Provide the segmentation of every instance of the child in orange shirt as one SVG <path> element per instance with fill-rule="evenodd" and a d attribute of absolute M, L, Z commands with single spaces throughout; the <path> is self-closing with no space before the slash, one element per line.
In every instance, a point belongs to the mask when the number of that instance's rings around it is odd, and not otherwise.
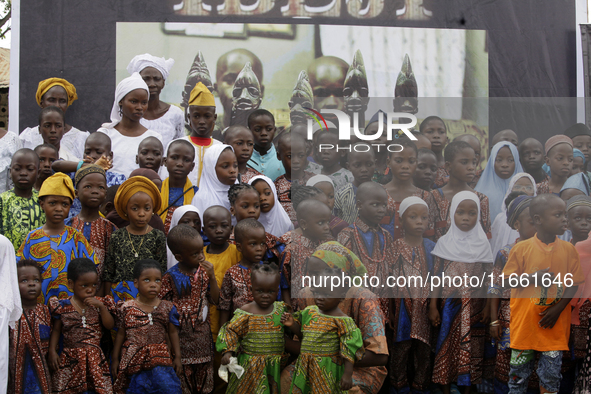
<path fill-rule="evenodd" d="M 508 284 L 513 287 L 511 295 L 510 340 L 512 351 L 510 364 L 509 389 L 511 394 L 525 393 L 537 351 L 540 355 L 537 371 L 540 381 L 540 393 L 555 393 L 559 391 L 561 376 L 562 352 L 568 350 L 571 316 L 571 307 L 567 308 L 578 287 L 584 280 L 581 270 L 578 253 L 573 245 L 556 237 L 564 233 L 567 227 L 565 203 L 558 197 L 552 194 L 542 194 L 534 198 L 530 206 L 530 213 L 537 231 L 536 235 L 515 245 L 511 251 L 503 273 Z M 529 286 L 521 287 L 528 279 Z M 519 280 L 509 280 L 510 276 Z M 544 287 L 546 281 L 550 286 Z"/>

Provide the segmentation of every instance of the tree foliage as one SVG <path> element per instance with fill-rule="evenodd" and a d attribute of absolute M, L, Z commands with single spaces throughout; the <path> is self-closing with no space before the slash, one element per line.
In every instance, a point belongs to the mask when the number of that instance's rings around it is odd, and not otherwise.
<path fill-rule="evenodd" d="M 11 28 L 10 17 L 11 19 L 11 0 L 0 0 L 0 39 L 5 38 L 6 34 Z"/>

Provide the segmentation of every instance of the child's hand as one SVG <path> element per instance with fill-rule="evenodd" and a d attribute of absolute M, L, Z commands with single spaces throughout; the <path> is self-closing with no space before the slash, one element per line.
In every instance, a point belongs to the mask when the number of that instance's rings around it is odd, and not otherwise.
<path fill-rule="evenodd" d="M 106 171 L 112 168 L 112 160 L 111 160 L 107 157 L 103 155 L 94 163 L 102 168 Z"/>
<path fill-rule="evenodd" d="M 114 358 L 113 357 L 111 364 L 111 373 L 114 379 L 115 380 L 116 380 L 118 372 L 119 362 L 119 360 L 117 360 Z"/>
<path fill-rule="evenodd" d="M 437 327 L 441 324 L 441 320 L 439 312 L 436 308 L 429 308 L 428 317 L 430 322 L 432 326 Z"/>
<path fill-rule="evenodd" d="M 52 372 L 57 372 L 59 369 L 59 357 L 56 351 L 50 349 L 49 352 L 48 357 L 48 361 L 49 367 Z"/>
<path fill-rule="evenodd" d="M 559 305 L 560 304 L 556 304 L 539 313 L 543 318 L 539 321 L 539 326 L 544 329 L 552 329 L 561 314 L 563 310 Z"/>
<path fill-rule="evenodd" d="M 295 321 L 293 317 L 290 313 L 284 312 L 280 320 L 282 324 L 287 327 L 291 327 L 294 325 Z"/>
<path fill-rule="evenodd" d="M 348 375 L 343 375 L 343 377 L 341 379 L 341 386 L 340 384 L 341 390 L 346 391 L 352 388 L 353 384 L 352 383 L 352 375 L 350 375 L 346 374 Z"/>
<path fill-rule="evenodd" d="M 495 325 L 497 326 L 490 326 L 490 332 L 491 338 L 496 340 L 499 341 L 500 341 L 501 337 L 501 326 L 499 325 Z"/>
<path fill-rule="evenodd" d="M 227 351 L 229 352 L 224 353 L 221 359 L 221 365 L 227 365 L 230 363 L 230 359 L 232 356 L 232 352 L 231 352 Z"/>
<path fill-rule="evenodd" d="M 530 282 L 529 280 L 530 285 L 534 285 L 536 282 L 540 287 L 548 279 L 553 282 L 555 275 L 553 272 L 549 272 L 549 268 L 545 268 L 537 271 L 532 274 L 528 275 L 530 276 Z M 542 279 L 547 279 L 543 281 Z M 535 279 L 537 276 L 537 280 Z"/>
<path fill-rule="evenodd" d="M 98 309 L 101 309 L 104 305 L 102 302 L 95 297 L 88 297 L 84 299 L 84 303 L 85 305 L 90 307 L 94 307 Z"/>
<path fill-rule="evenodd" d="M 215 277 L 214 267 L 213 264 L 208 261 L 205 260 L 199 263 L 201 268 L 204 269 L 210 279 L 216 278 Z"/>
<path fill-rule="evenodd" d="M 183 370 L 180 356 L 175 356 L 175 357 L 173 360 L 173 366 L 176 373 L 179 378 L 182 377 L 183 373 Z"/>

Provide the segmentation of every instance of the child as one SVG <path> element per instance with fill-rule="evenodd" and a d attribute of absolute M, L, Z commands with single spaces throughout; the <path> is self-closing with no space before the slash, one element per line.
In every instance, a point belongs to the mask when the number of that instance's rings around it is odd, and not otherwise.
<path fill-rule="evenodd" d="M 244 305 L 235 311 L 232 319 L 221 330 L 216 343 L 217 350 L 224 353 L 221 361 L 222 365 L 228 364 L 231 357 L 238 356 L 238 364 L 244 368 L 244 373 L 239 380 L 234 373 L 230 377 L 227 393 L 251 393 L 255 392 L 274 393 L 281 393 L 280 374 L 282 363 L 286 357 L 284 346 L 284 327 L 281 321 L 283 314 L 289 307 L 283 302 L 276 301 L 280 282 L 279 268 L 273 263 L 265 263 L 258 265 L 254 265 L 250 274 L 251 278 L 253 301 Z"/>
<path fill-rule="evenodd" d="M 474 149 L 476 156 L 477 168 L 481 165 L 481 155 L 482 147 L 479 139 L 475 135 L 471 134 L 464 134 L 454 138 L 454 142 L 457 140 L 467 142 Z M 484 170 L 484 169 L 477 170 L 473 179 L 469 184 L 470 187 L 473 188 L 476 186 Z"/>
<path fill-rule="evenodd" d="M 279 202 L 277 192 L 274 184 L 271 179 L 263 175 L 259 175 L 252 178 L 249 182 L 258 192 L 260 197 L 260 215 L 258 219 L 265 228 L 267 232 L 274 236 L 279 238 L 289 231 L 293 230 L 293 225 L 288 215 Z"/>
<path fill-rule="evenodd" d="M 373 150 L 366 152 L 359 152 L 355 151 L 355 143 L 351 147 L 351 151 L 347 153 L 347 167 L 351 172 L 353 177 L 353 181 L 340 188 L 335 181 L 337 187 L 335 197 L 334 214 L 351 225 L 357 217 L 356 197 L 355 196 L 357 188 L 363 183 L 371 181 L 375 168 L 375 158 Z"/>
<path fill-rule="evenodd" d="M 545 152 L 544 151 L 544 147 L 541 142 L 534 138 L 528 138 L 520 143 L 518 150 L 520 161 L 525 172 L 529 173 L 535 180 L 537 184 L 543 182 L 549 178 L 547 173 L 543 169 Z"/>
<path fill-rule="evenodd" d="M 136 164 L 138 164 L 140 168 L 147 168 L 159 173 L 162 165 L 165 159 L 163 155 L 164 151 L 162 142 L 157 137 L 147 137 L 139 143 L 136 158 Z M 170 149 L 169 145 L 168 151 Z"/>
<path fill-rule="evenodd" d="M 65 117 L 64 112 L 58 107 L 50 106 L 42 109 L 39 116 L 39 131 L 45 144 L 52 144 L 58 149 L 60 158 L 61 159 L 69 161 L 77 161 L 80 159 L 65 145 L 61 146 L 61 141 L 64 133 Z"/>
<path fill-rule="evenodd" d="M 144 177 L 130 177 L 120 186 L 116 195 L 114 205 L 119 216 L 129 221 L 128 225 L 113 232 L 106 256 L 103 274 L 104 290 L 105 294 L 112 295 L 116 302 L 129 300 L 137 296 L 137 288 L 131 285 L 135 278 L 133 272 L 136 261 L 143 259 L 153 259 L 160 263 L 161 271 L 165 272 L 167 267 L 166 252 L 166 239 L 163 232 L 149 225 L 149 221 L 155 211 L 154 207 L 162 206 L 160 194 L 154 183 Z"/>
<path fill-rule="evenodd" d="M 285 312 L 280 321 L 301 339 L 301 351 L 297 360 L 291 385 L 290 392 L 300 391 L 306 393 L 333 393 L 350 390 L 353 385 L 352 381 L 353 365 L 355 361 L 361 359 L 363 355 L 363 342 L 360 330 L 355 324 L 354 320 L 342 312 L 338 306 L 348 289 L 341 287 L 333 293 L 327 288 L 314 288 L 314 298 L 316 305 L 310 306 L 292 316 Z M 323 273 L 340 277 L 340 269 L 328 269 Z"/>
<path fill-rule="evenodd" d="M 253 301 L 253 294 L 251 289 L 250 272 L 253 266 L 261 263 L 264 257 L 266 249 L 265 234 L 265 229 L 259 222 L 254 219 L 244 219 L 237 224 L 234 230 L 237 251 L 242 253 L 242 258 L 238 264 L 231 267 L 226 271 L 221 288 L 219 305 L 220 315 L 219 327 L 221 327 L 228 321 L 235 310 Z"/>
<path fill-rule="evenodd" d="M 30 232 L 27 236 L 17 252 L 17 259 L 32 259 L 43 267 L 42 293 L 38 301 L 48 304 L 49 297 L 57 297 L 62 300 L 72 296 L 72 291 L 67 285 L 66 279 L 70 260 L 78 258 L 86 258 L 92 260 L 97 267 L 100 263 L 97 256 L 83 234 L 65 224 L 69 209 L 75 194 L 71 179 L 66 174 L 56 173 L 45 181 L 39 193 L 39 203 L 47 219 L 44 225 Z"/>
<path fill-rule="evenodd" d="M 203 230 L 210 243 L 204 251 L 205 259 L 213 264 L 218 287 L 221 288 L 225 274 L 229 268 L 237 264 L 242 258 L 241 253 L 237 250 L 236 245 L 228 242 L 233 229 L 232 224 L 232 218 L 230 212 L 222 206 L 212 206 L 206 210 L 203 216 Z M 210 314 L 211 330 L 214 341 L 216 340 L 220 326 L 219 325 L 219 311 L 217 306 L 213 305 L 210 308 Z"/>
<path fill-rule="evenodd" d="M 391 233 L 393 241 L 402 237 L 402 228 L 398 211 L 401 200 L 411 196 L 416 196 L 426 201 L 430 201 L 430 193 L 417 187 L 413 183 L 413 176 L 417 166 L 418 152 L 414 142 L 405 139 L 397 143 L 404 148 L 399 152 L 393 152 L 388 154 L 388 166 L 393 179 L 384 186 L 387 192 L 387 213 L 382 222 L 383 227 Z M 433 236 L 432 226 L 428 225 L 429 230 L 426 236 Z"/>
<path fill-rule="evenodd" d="M 436 155 L 438 168 L 433 187 L 436 188 L 440 188 L 444 186 L 449 175 L 445 165 L 446 160 L 444 160 L 443 152 L 448 140 L 447 135 L 447 129 L 443 120 L 436 116 L 429 116 L 420 124 L 419 131 L 429 139 L 431 143 L 431 149 Z"/>
<path fill-rule="evenodd" d="M 253 153 L 254 145 L 254 137 L 252 132 L 244 126 L 240 125 L 232 125 L 224 132 L 224 144 L 232 146 L 237 157 L 239 178 L 241 183 L 247 183 L 254 176 L 262 174 L 254 169 L 247 166 L 248 161 L 250 160 Z"/>
<path fill-rule="evenodd" d="M 456 382 L 458 386 L 464 386 L 464 393 L 469 393 L 471 384 L 478 383 L 482 376 L 482 365 L 485 329 L 480 322 L 484 320 L 484 300 L 482 292 L 483 288 L 466 283 L 458 287 L 448 284 L 436 287 L 432 293 L 429 308 L 429 319 L 434 327 L 441 326 L 435 350 L 435 358 L 432 381 L 443 386 L 443 393 L 448 394 L 452 382 Z M 437 241 L 432 254 L 437 257 L 434 271 L 451 277 L 467 275 L 480 277 L 492 268 L 493 258 L 488 239 L 480 223 L 480 198 L 473 191 L 461 191 L 453 197 L 450 210 L 451 227 L 447 233 Z M 454 175 L 453 170 L 450 174 L 450 183 Z M 440 307 L 438 307 L 438 298 L 442 298 Z"/>
<path fill-rule="evenodd" d="M 512 178 L 515 174 L 523 172 L 519 159 L 517 147 L 511 143 L 506 141 L 502 141 L 493 146 L 493 147 L 486 166 L 474 190 L 487 196 L 489 200 L 490 217 L 495 218 L 502 210 L 505 196 Z"/>
<path fill-rule="evenodd" d="M 41 287 L 42 269 L 38 264 L 31 260 L 22 259 L 17 265 L 18 283 L 23 311 L 15 326 L 10 332 L 9 383 L 7 392 L 14 393 L 25 393 L 25 388 L 38 393 L 49 394 L 51 390 L 51 383 L 49 370 L 47 362 L 47 356 L 51 325 L 51 318 L 48 307 L 42 303 L 37 303 L 37 299 L 41 293 Z M 14 253 L 11 262 L 8 258 L 3 262 L 14 264 Z"/>
<path fill-rule="evenodd" d="M 172 302 L 158 299 L 162 278 L 161 263 L 151 259 L 138 260 L 133 267 L 133 283 L 136 288 L 137 296 L 122 303 L 119 307 L 119 315 L 120 321 L 113 351 L 111 370 L 116 378 L 113 389 L 115 393 L 120 394 L 127 392 L 156 392 L 180 394 L 182 391 L 179 377 L 183 375 L 178 329 L 179 325 L 179 314 Z M 173 359 L 169 350 L 173 351 Z"/>
<path fill-rule="evenodd" d="M 111 212 L 116 212 L 114 204 L 114 200 L 119 187 L 119 185 L 113 185 L 107 189 L 106 195 L 105 199 L 100 206 L 99 209 L 101 216 L 106 218 Z"/>
<path fill-rule="evenodd" d="M 518 137 L 516 133 L 512 130 L 510 129 L 505 129 L 500 131 L 494 135 L 493 136 L 491 140 L 491 146 L 493 146 L 500 142 L 505 141 L 512 143 L 515 147 L 519 145 Z"/>
<path fill-rule="evenodd" d="M 212 263 L 205 260 L 203 249 L 203 240 L 197 230 L 185 224 L 181 224 L 170 230 L 167 240 L 168 246 L 179 263 L 165 273 L 159 294 L 160 299 L 170 301 L 181 311 L 179 322 L 179 340 L 181 352 L 181 361 L 184 372 L 181 376 L 181 385 L 185 392 L 211 393 L 213 389 L 214 374 L 213 365 L 213 347 L 208 310 L 209 304 L 217 304 L 219 300 L 219 290 Z"/>
<path fill-rule="evenodd" d="M 433 151 L 424 148 L 417 151 L 417 167 L 413 177 L 413 183 L 416 187 L 429 192 L 432 190 L 431 186 L 433 185 L 437 171 L 437 157 Z"/>
<path fill-rule="evenodd" d="M 338 152 L 339 142 L 338 131 L 335 129 L 323 129 L 314 135 L 315 147 L 314 158 L 318 164 L 322 165 L 322 169 L 321 174 L 329 176 L 333 181 L 336 186 L 337 190 L 351 183 L 354 177 L 350 165 L 348 157 L 347 169 L 341 167 L 341 161 L 343 157 L 343 152 Z M 375 157 L 372 149 L 371 154 L 375 162 Z M 375 165 L 369 177 L 373 176 Z"/>
<path fill-rule="evenodd" d="M 580 150 L 575 148 L 574 150 L 573 148 L 573 162 L 571 170 L 570 175 L 571 176 L 575 174 L 584 172 L 585 163 L 584 159 L 584 155 Z"/>
<path fill-rule="evenodd" d="M 39 165 L 39 173 L 36 181 L 34 186 L 35 190 L 39 191 L 43 183 L 47 178 L 53 174 L 52 164 L 59 159 L 59 154 L 58 149 L 54 146 L 50 144 L 44 144 L 37 146 L 34 150 L 37 155 L 38 155 L 40 164 Z"/>
<path fill-rule="evenodd" d="M 326 203 L 333 212 L 335 201 L 335 188 L 332 179 L 324 175 L 316 175 L 310 178 L 306 184 L 307 187 L 312 187 L 323 192 L 327 199 Z M 332 214 L 331 217 L 330 227 L 333 238 L 337 238 L 339 233 L 345 228 L 348 227 L 349 224 L 340 218 Z M 314 198 L 316 193 L 313 191 L 309 198 Z M 296 212 L 297 206 L 293 204 L 293 211 Z M 300 193 L 304 191 L 303 188 Z M 302 198 L 301 201 L 306 198 Z"/>
<path fill-rule="evenodd" d="M 255 109 L 248 117 L 248 128 L 252 131 L 254 139 L 254 150 L 251 158 L 248 163 L 249 166 L 263 174 L 274 180 L 285 173 L 283 165 L 278 157 L 273 141 L 276 130 L 274 117 L 270 112 L 264 109 Z"/>
<path fill-rule="evenodd" d="M 390 351 L 390 385 L 399 392 L 409 392 L 411 387 L 418 392 L 429 389 L 431 374 L 431 363 L 425 361 L 430 359 L 431 349 L 431 328 L 428 318 L 429 290 L 421 286 L 411 284 L 405 288 L 398 289 L 397 297 L 392 299 L 392 311 L 393 315 L 390 320 L 393 325 L 393 341 Z M 404 199 L 400 204 L 399 213 L 404 231 L 404 236 L 395 241 L 393 247 L 394 255 L 389 274 L 398 277 L 420 277 L 425 282 L 434 272 L 434 263 L 432 253 L 435 243 L 422 237 L 428 226 L 429 215 L 427 202 L 418 197 L 412 196 Z M 414 369 L 414 374 L 409 374 L 410 369 Z"/>
<path fill-rule="evenodd" d="M 305 185 L 308 180 L 314 176 L 314 173 L 310 172 L 304 170 L 306 161 L 307 148 L 306 141 L 299 136 L 286 133 L 280 137 L 278 145 L 278 156 L 282 162 L 286 172 L 275 180 L 275 187 L 278 192 L 278 197 L 280 202 L 292 221 L 296 219 L 295 211 L 292 207 L 290 195 L 292 186 L 301 185 Z"/>
<path fill-rule="evenodd" d="M 203 157 L 203 171 L 202 183 L 196 193 L 191 203 L 194 206 L 202 213 L 211 206 L 218 205 L 222 206 L 229 210 L 231 209 L 231 205 L 228 199 L 228 191 L 231 185 L 237 183 L 238 167 L 237 160 L 232 147 L 228 145 L 219 144 L 209 148 Z"/>
<path fill-rule="evenodd" d="M 591 131 L 586 125 L 581 123 L 577 123 L 566 130 L 563 134 L 570 138 L 573 143 L 573 147 L 580 150 L 584 156 L 584 162 L 588 163 L 591 156 Z M 583 167 L 583 172 L 587 173 L 587 169 Z"/>
<path fill-rule="evenodd" d="M 188 225 L 192 227 L 202 234 L 202 229 L 201 214 L 196 208 L 191 205 L 184 205 L 175 210 L 172 216 L 171 221 L 169 232 L 178 225 L 183 224 Z M 167 269 L 171 268 L 178 263 L 169 247 L 167 245 Z"/>
<path fill-rule="evenodd" d="M 558 195 L 563 186 L 570 174 L 572 168 L 573 156 L 573 145 L 571 139 L 563 135 L 555 135 L 547 140 L 545 147 L 546 154 L 545 161 L 551 171 L 550 178 L 538 184 L 537 189 L 538 194 L 552 193 Z"/>
<path fill-rule="evenodd" d="M 22 148 L 22 142 L 18 137 L 18 133 L 16 133 L 2 129 L 0 129 L 0 194 L 12 188 L 12 184 L 10 176 L 10 164 L 12 156 L 16 153 L 16 151 Z"/>
<path fill-rule="evenodd" d="M 568 227 L 572 237 L 570 241 L 575 246 L 577 243 L 588 239 L 591 228 L 591 197 L 584 195 L 579 195 L 571 198 L 567 201 L 566 206 L 568 221 Z"/>
<path fill-rule="evenodd" d="M 468 185 L 474 174 L 476 165 L 475 152 L 468 143 L 461 141 L 454 141 L 446 146 L 444 153 L 446 164 L 446 168 L 449 173 L 449 181 L 444 187 L 432 190 L 432 205 L 429 210 L 430 216 L 430 222 L 433 223 L 435 231 L 435 241 L 444 235 L 450 227 L 452 217 L 449 212 L 450 202 L 456 194 L 462 191 L 473 191 Z M 490 221 L 488 197 L 480 192 L 475 192 L 478 196 L 480 200 L 480 221 L 485 232 L 489 237 L 491 224 Z"/>
<path fill-rule="evenodd" d="M 533 197 L 526 195 L 519 195 L 509 205 L 507 211 L 507 223 L 511 229 L 518 233 L 518 237 L 514 242 L 507 244 L 497 252 L 492 272 L 493 278 L 488 290 L 488 294 L 491 301 L 490 314 L 491 312 L 490 334 L 495 343 L 496 352 L 495 369 L 495 386 L 500 384 L 506 387 L 509 379 L 509 363 L 511 358 L 510 339 L 510 302 L 511 290 L 510 286 L 503 286 L 501 275 L 509 257 L 511 249 L 519 242 L 529 239 L 534 236 L 536 231 L 531 218 L 529 208 Z"/>
<path fill-rule="evenodd" d="M 72 260 L 69 265 L 67 274 L 68 286 L 73 291 L 73 295 L 67 299 L 58 300 L 53 297 L 50 301 L 50 306 L 53 323 L 48 356 L 49 366 L 53 373 L 52 380 L 52 391 L 57 392 L 83 392 L 92 391 L 105 394 L 113 392 L 108 361 L 102 351 L 100 345 L 103 327 L 110 331 L 116 324 L 111 313 L 115 314 L 115 305 L 110 297 L 95 297 L 99 283 L 99 277 L 94 262 L 86 258 L 78 258 Z M 57 352 L 58 343 L 63 333 L 63 349 L 59 356 Z"/>
<path fill-rule="evenodd" d="M 578 195 L 589 195 L 591 189 L 589 179 L 585 173 L 580 173 L 570 176 L 566 181 L 560 191 L 559 196 L 566 202 L 571 198 Z"/>
<path fill-rule="evenodd" d="M 81 204 L 81 210 L 79 214 L 65 221 L 66 225 L 71 227 L 83 234 L 91 246 L 99 262 L 97 269 L 100 280 L 103 270 L 106 256 L 112 234 L 118 229 L 112 222 L 100 216 L 99 208 L 105 199 L 107 190 L 106 178 L 105 171 L 97 165 L 92 164 L 77 170 L 75 178 L 76 190 L 76 194 Z M 102 290 L 99 286 L 99 294 L 102 294 Z"/>
<path fill-rule="evenodd" d="M 165 163 L 169 177 L 164 180 L 161 188 L 162 206 L 156 210 L 164 223 L 165 229 L 165 234 L 167 234 L 170 227 L 172 215 L 175 209 L 184 205 L 190 204 L 195 194 L 196 189 L 188 178 L 188 174 L 194 169 L 195 148 L 188 141 L 182 139 L 171 142 L 168 147 Z"/>
<path fill-rule="evenodd" d="M 10 166 L 10 175 L 15 188 L 0 194 L 0 233 L 10 240 L 13 245 L 15 250 L 18 250 L 29 232 L 45 223 L 45 215 L 39 204 L 39 192 L 33 188 L 36 181 L 39 170 L 39 159 L 33 150 L 25 148 L 18 150 L 12 158 Z"/>
<path fill-rule="evenodd" d="M 581 270 L 578 253 L 573 245 L 556 237 L 565 231 L 567 222 L 564 202 L 559 197 L 549 194 L 542 194 L 533 199 L 530 206 L 530 214 L 537 232 L 532 238 L 517 243 L 512 249 L 503 271 L 504 278 L 519 277 L 521 282 L 511 289 L 511 300 L 510 345 L 512 350 L 510 366 L 509 383 L 510 393 L 524 392 L 528 382 L 536 353 L 540 356 L 537 370 L 540 381 L 540 392 L 558 392 L 560 384 L 560 372 L 562 352 L 569 349 L 568 344 L 571 316 L 570 300 L 584 280 Z M 560 275 L 561 283 L 552 282 L 550 287 L 543 286 L 542 281 L 546 278 L 554 279 Z M 573 282 L 565 283 L 564 278 L 570 278 Z"/>

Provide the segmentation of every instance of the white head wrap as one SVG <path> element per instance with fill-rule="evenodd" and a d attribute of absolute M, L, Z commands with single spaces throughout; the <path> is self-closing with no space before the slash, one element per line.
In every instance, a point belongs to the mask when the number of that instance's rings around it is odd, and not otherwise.
<path fill-rule="evenodd" d="M 5 308 L 8 313 L 8 323 L 12 329 L 15 327 L 15 323 L 21 318 L 22 312 L 21 300 L 18 282 L 17 271 L 17 265 L 14 248 L 11 242 L 4 236 L 0 234 L 0 276 L 4 281 L 3 289 L 0 293 L 0 307 Z"/>
<path fill-rule="evenodd" d="M 320 175 L 315 175 L 313 176 L 307 181 L 306 186 L 314 186 L 319 183 L 323 182 L 327 182 L 332 184 L 334 188 L 334 183 L 332 179 L 328 176 L 319 174 Z"/>
<path fill-rule="evenodd" d="M 442 258 L 446 260 L 463 263 L 493 263 L 493 257 L 489 242 L 480 222 L 480 201 L 477 195 L 471 191 L 463 191 L 456 194 L 452 199 L 449 216 L 451 219 L 451 226 L 447 233 L 438 240 L 432 254 Z M 459 204 L 465 200 L 469 200 L 473 201 L 477 204 L 478 214 L 477 222 L 473 229 L 467 232 L 460 230 L 455 223 L 454 217 Z"/>
<path fill-rule="evenodd" d="M 164 80 L 167 80 L 171 69 L 175 62 L 172 58 L 168 59 L 157 57 L 147 53 L 140 55 L 136 55 L 130 62 L 127 67 L 127 71 L 131 74 L 140 72 L 144 69 L 148 67 L 152 67 L 156 69 L 161 73 Z"/>
<path fill-rule="evenodd" d="M 293 225 L 288 215 L 279 201 L 275 185 L 271 179 L 263 175 L 259 175 L 250 179 L 248 183 L 252 185 L 258 180 L 262 180 L 267 183 L 272 191 L 274 198 L 274 207 L 268 212 L 264 214 L 262 211 L 258 221 L 265 227 L 265 231 L 277 237 L 280 237 L 289 231 L 293 230 Z"/>
<path fill-rule="evenodd" d="M 174 211 L 171 219 L 171 223 L 169 231 L 178 225 L 179 222 L 186 213 L 191 212 L 196 212 L 201 220 L 202 216 L 198 209 L 191 205 L 185 205 L 180 207 L 179 207 Z M 171 250 L 167 247 L 167 268 L 169 269 L 178 263 Z"/>
<path fill-rule="evenodd" d="M 209 147 L 206 151 L 203 158 L 202 175 L 198 191 L 195 194 L 191 204 L 197 208 L 200 212 L 204 212 L 209 207 L 218 205 L 230 210 L 231 206 L 228 197 L 228 191 L 230 186 L 226 185 L 219 181 L 215 169 L 218 160 L 220 156 L 225 149 L 233 149 L 230 145 L 220 144 L 216 144 Z M 239 183 L 237 178 L 236 183 Z"/>
<path fill-rule="evenodd" d="M 423 205 L 428 208 L 428 206 L 426 202 L 420 198 L 416 196 L 412 196 L 404 199 L 403 200 L 400 204 L 399 209 L 399 216 L 401 217 L 408 208 L 413 205 Z"/>
<path fill-rule="evenodd" d="M 139 89 L 143 89 L 147 92 L 149 98 L 149 89 L 147 85 L 143 80 L 139 73 L 133 73 L 131 76 L 124 79 L 118 84 L 115 93 L 115 98 L 112 109 L 110 117 L 112 123 L 106 123 L 102 124 L 102 127 L 110 129 L 114 128 L 122 119 L 122 115 L 120 113 L 120 101 L 129 93 L 134 90 Z"/>

